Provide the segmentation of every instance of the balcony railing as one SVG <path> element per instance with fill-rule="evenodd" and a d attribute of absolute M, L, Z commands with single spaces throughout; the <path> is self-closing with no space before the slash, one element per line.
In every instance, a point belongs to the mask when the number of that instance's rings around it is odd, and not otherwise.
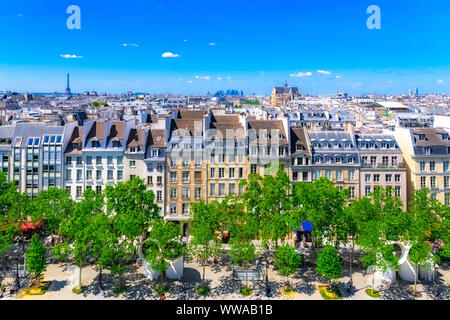
<path fill-rule="evenodd" d="M 405 165 L 402 163 L 398 163 L 395 165 L 377 164 L 361 163 L 362 168 L 367 168 L 384 169 L 394 169 L 405 168 Z"/>

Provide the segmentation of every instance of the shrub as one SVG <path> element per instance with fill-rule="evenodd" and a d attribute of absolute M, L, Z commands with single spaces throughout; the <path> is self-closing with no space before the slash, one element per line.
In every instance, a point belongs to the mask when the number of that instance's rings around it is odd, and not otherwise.
<path fill-rule="evenodd" d="M 200 296 L 208 296 L 210 294 L 211 290 L 208 286 L 204 285 L 206 286 L 201 285 L 196 288 L 196 293 Z"/>
<path fill-rule="evenodd" d="M 160 295 L 164 295 L 169 292 L 169 289 L 167 285 L 165 285 L 159 284 L 161 285 L 156 286 L 155 291 L 157 293 Z"/>
<path fill-rule="evenodd" d="M 84 291 L 85 287 L 86 286 L 77 287 L 79 286 L 75 287 L 72 290 L 73 293 L 76 294 L 80 294 Z"/>
<path fill-rule="evenodd" d="M 368 289 L 365 290 L 365 291 L 367 295 L 368 295 L 373 298 L 380 298 L 380 292 L 376 290 Z"/>
<path fill-rule="evenodd" d="M 253 294 L 253 290 L 252 288 L 247 286 L 244 286 L 240 288 L 240 294 L 242 294 L 244 296 L 249 296 Z"/>
<path fill-rule="evenodd" d="M 117 295 L 119 295 L 125 293 L 127 289 L 125 285 L 117 285 L 113 287 L 113 292 Z"/>
<path fill-rule="evenodd" d="M 342 297 L 342 295 L 339 289 L 330 287 L 321 287 L 320 286 L 319 291 L 323 299 L 328 300 L 334 300 L 341 299 Z"/>

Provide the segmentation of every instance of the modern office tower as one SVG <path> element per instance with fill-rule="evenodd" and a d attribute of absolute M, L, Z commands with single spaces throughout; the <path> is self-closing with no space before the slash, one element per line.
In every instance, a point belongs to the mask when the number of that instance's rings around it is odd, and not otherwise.
<path fill-rule="evenodd" d="M 20 192 L 26 192 L 29 196 L 34 197 L 42 190 L 46 190 L 50 187 L 63 187 L 62 170 L 62 160 L 63 154 L 62 150 L 63 144 L 63 138 L 65 127 L 61 126 L 48 126 L 42 123 L 18 123 L 16 126 L 12 143 L 12 149 L 10 163 L 13 170 L 10 174 L 10 180 L 16 183 Z"/>
<path fill-rule="evenodd" d="M 360 197 L 368 197 L 374 191 L 375 187 L 380 186 L 384 188 L 390 187 L 393 195 L 401 199 L 405 211 L 407 207 L 407 197 L 406 168 L 403 162 L 403 157 L 402 152 L 393 135 L 375 134 L 362 134 L 356 136 L 357 145 L 360 155 L 361 160 L 360 179 Z"/>
<path fill-rule="evenodd" d="M 431 196 L 446 205 L 450 205 L 450 141 L 448 131 L 440 128 L 428 128 L 414 129 L 396 128 L 394 135 L 403 153 L 403 157 L 407 167 L 408 193 L 408 204 L 412 199 L 412 194 L 414 190 L 427 188 L 431 191 Z"/>
<path fill-rule="evenodd" d="M 4 172 L 8 181 L 12 173 L 11 167 L 12 161 L 11 163 L 12 144 L 14 137 L 15 130 L 15 126 L 0 126 L 0 171 Z"/>

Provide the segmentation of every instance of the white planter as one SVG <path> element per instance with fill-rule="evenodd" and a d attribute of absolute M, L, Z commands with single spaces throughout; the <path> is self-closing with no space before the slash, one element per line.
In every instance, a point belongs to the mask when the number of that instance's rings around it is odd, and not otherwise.
<path fill-rule="evenodd" d="M 179 258 L 173 261 L 171 261 L 169 267 L 166 271 L 166 277 L 170 279 L 178 279 L 182 277 L 183 276 L 184 262 L 183 256 L 180 256 Z"/>
<path fill-rule="evenodd" d="M 143 261 L 144 271 L 144 276 L 149 279 L 154 280 L 160 277 L 160 273 L 157 272 L 150 268 L 149 263 L 145 260 Z"/>

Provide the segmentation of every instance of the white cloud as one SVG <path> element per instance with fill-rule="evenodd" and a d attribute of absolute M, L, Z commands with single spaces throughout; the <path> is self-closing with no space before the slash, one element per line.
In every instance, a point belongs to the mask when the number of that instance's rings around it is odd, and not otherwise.
<path fill-rule="evenodd" d="M 78 56 L 74 54 L 73 55 L 67 54 L 63 54 L 59 55 L 63 58 L 68 59 L 80 59 L 84 58 L 82 56 Z"/>
<path fill-rule="evenodd" d="M 171 52 L 166 52 L 162 54 L 162 57 L 165 58 L 174 58 L 179 57 L 179 54 L 175 54 Z"/>
<path fill-rule="evenodd" d="M 312 73 L 310 72 L 305 72 L 307 73 L 301 72 L 294 74 L 290 74 L 291 77 L 303 77 L 312 76 Z"/>
<path fill-rule="evenodd" d="M 339 79 L 343 77 L 339 75 L 338 75 L 337 74 L 336 79 Z"/>
<path fill-rule="evenodd" d="M 134 43 L 129 43 L 131 44 L 124 43 L 123 46 L 126 47 L 130 46 L 131 47 L 139 47 L 139 45 Z"/>
<path fill-rule="evenodd" d="M 222 80 L 224 78 L 221 77 L 217 77 L 217 80 Z"/>
<path fill-rule="evenodd" d="M 188 40 L 186 39 L 182 40 L 185 42 L 188 42 Z"/>
<path fill-rule="evenodd" d="M 322 74 L 326 75 L 330 75 L 332 73 L 329 71 L 319 70 L 316 72 Z"/>
<path fill-rule="evenodd" d="M 212 78 L 209 76 L 202 76 L 196 75 L 195 78 L 198 79 L 209 80 Z"/>
<path fill-rule="evenodd" d="M 437 80 L 437 83 L 440 84 L 444 83 L 444 81 L 442 80 Z"/>
<path fill-rule="evenodd" d="M 208 44 L 211 46 L 215 46 L 217 44 L 213 42 L 212 42 Z"/>

